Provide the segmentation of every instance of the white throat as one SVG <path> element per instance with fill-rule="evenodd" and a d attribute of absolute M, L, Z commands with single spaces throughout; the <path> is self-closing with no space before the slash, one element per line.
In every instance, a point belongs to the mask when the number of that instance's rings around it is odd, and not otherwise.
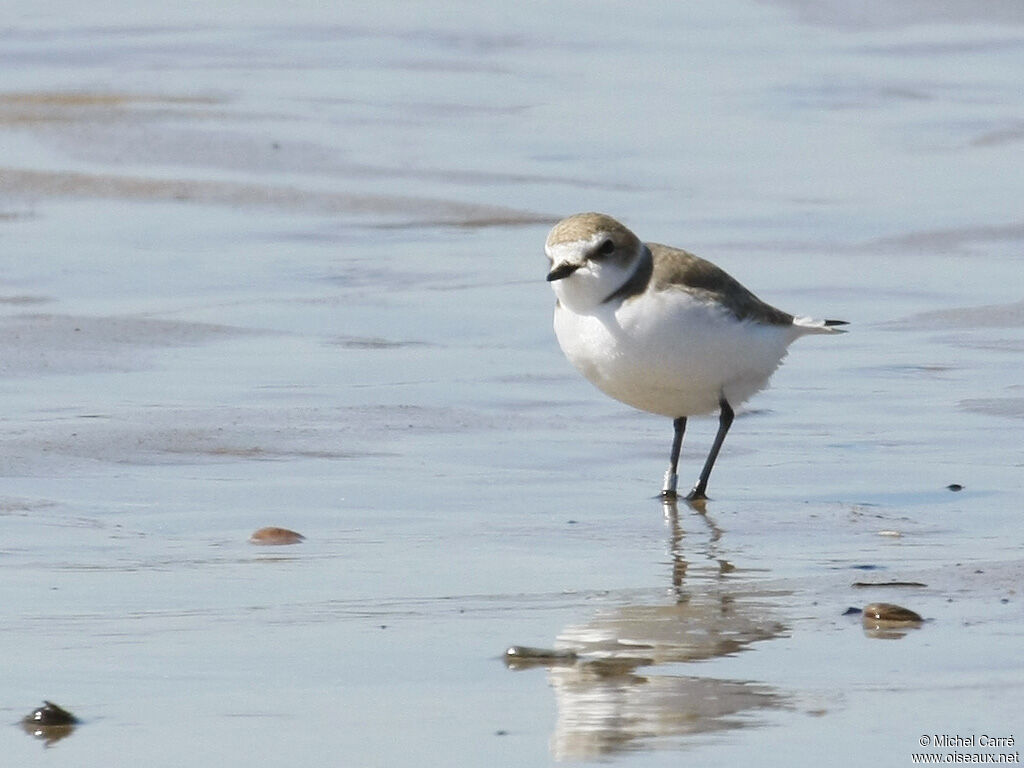
<path fill-rule="evenodd" d="M 582 266 L 575 270 L 571 275 L 551 283 L 556 296 L 561 304 L 567 309 L 577 314 L 593 314 L 605 301 L 628 281 L 637 267 L 637 259 L 632 259 L 625 267 L 610 261 L 585 260 L 581 252 L 585 249 L 577 242 L 553 246 L 550 255 L 554 264 L 583 262 Z"/>

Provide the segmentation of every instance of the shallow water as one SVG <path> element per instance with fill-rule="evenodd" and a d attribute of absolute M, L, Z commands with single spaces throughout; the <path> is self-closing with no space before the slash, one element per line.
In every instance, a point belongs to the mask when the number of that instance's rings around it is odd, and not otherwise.
<path fill-rule="evenodd" d="M 182 764 L 533 765 L 564 761 L 657 765 L 909 764 L 923 734 L 1018 736 L 1020 721 L 1022 414 L 1021 176 L 1023 15 L 1014 3 L 846 7 L 770 1 L 633 7 L 627 15 L 578 3 L 530 4 L 500 13 L 471 3 L 327 10 L 315 4 L 193 6 L 16 2 L 0 39 L 5 81 L 0 93 L 0 497 L 4 697 L 0 749 L 12 765 Z M 769 389 L 741 412 L 716 470 L 705 515 L 655 501 L 672 427 L 603 398 L 567 366 L 553 338 L 541 243 L 552 220 L 588 208 L 614 213 L 648 239 L 684 246 L 721 264 L 761 296 L 788 311 L 851 320 L 849 335 L 801 340 Z M 924 625 L 882 640 L 846 608 L 897 602 L 925 616 Z M 33 738 L 15 724 L 47 698 L 84 720 L 59 742 Z M 574 652 L 574 659 L 510 669 L 501 657 L 510 644 Z M 681 483 L 697 472 L 715 423 L 696 419 L 686 438 Z M 248 535 L 270 524 L 305 534 L 294 547 L 253 547 Z M 925 587 L 853 587 L 899 580 Z"/>

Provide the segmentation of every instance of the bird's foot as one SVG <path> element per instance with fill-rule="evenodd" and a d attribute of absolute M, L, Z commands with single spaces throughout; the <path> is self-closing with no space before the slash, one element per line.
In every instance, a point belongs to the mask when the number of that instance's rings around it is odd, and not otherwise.
<path fill-rule="evenodd" d="M 685 497 L 687 501 L 706 501 L 708 497 L 706 495 L 706 486 L 699 484 L 691 489 L 689 493 Z"/>

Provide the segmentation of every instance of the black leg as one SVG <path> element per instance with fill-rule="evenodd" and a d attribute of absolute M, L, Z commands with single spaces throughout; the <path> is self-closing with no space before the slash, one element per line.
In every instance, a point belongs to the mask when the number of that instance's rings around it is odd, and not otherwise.
<path fill-rule="evenodd" d="M 727 433 L 734 419 L 734 411 L 724 397 L 720 401 L 720 411 L 719 428 L 697 483 L 687 496 L 687 500 L 699 500 L 706 499 L 706 489 L 710 475 Z"/>
<path fill-rule="evenodd" d="M 687 420 L 685 416 L 674 419 L 674 435 L 670 458 L 670 467 L 665 474 L 661 496 L 666 499 L 675 499 L 677 495 L 676 491 L 678 478 L 677 469 Z"/>

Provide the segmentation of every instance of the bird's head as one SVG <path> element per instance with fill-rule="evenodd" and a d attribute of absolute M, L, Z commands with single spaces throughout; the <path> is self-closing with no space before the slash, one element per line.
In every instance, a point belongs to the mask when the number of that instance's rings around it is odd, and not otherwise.
<path fill-rule="evenodd" d="M 645 247 L 633 232 L 608 215 L 596 213 L 579 213 L 562 220 L 551 229 L 545 245 L 545 251 L 551 265 L 547 277 L 559 301 L 574 312 L 585 313 L 593 310 L 623 285 L 633 273 Z"/>

